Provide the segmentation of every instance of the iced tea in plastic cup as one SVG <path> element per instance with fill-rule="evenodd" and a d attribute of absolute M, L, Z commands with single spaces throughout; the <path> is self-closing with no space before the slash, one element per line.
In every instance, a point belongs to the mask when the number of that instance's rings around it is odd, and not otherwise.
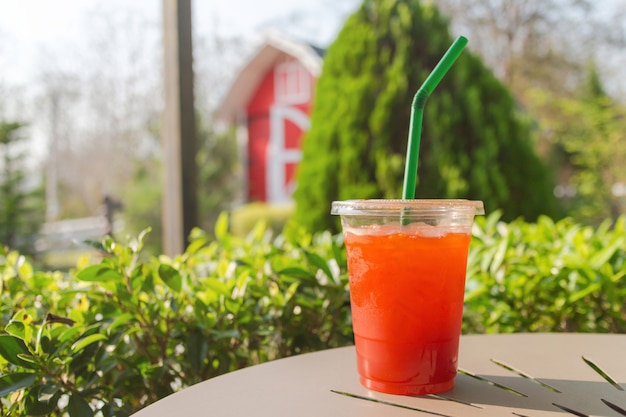
<path fill-rule="evenodd" d="M 441 393 L 452 388 L 457 371 L 457 360 L 462 318 L 468 252 L 474 215 L 484 214 L 483 203 L 479 201 L 459 200 L 352 200 L 332 202 L 331 214 L 340 215 L 347 254 L 351 307 L 360 382 L 369 389 L 394 394 L 415 395 Z"/>

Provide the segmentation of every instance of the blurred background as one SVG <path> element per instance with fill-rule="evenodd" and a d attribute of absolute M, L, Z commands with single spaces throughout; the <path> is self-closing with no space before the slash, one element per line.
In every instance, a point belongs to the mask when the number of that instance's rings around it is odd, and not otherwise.
<path fill-rule="evenodd" d="M 158 0 L 57 0 L 23 0 L 19 2 L 0 0 L 0 242 L 36 256 L 43 265 L 58 267 L 71 265 L 81 250 L 75 241 L 99 238 L 108 232 L 122 238 L 150 227 L 149 250 L 155 254 L 162 252 L 163 153 L 162 149 L 163 75 L 163 3 Z M 533 120 L 533 148 L 555 175 L 552 193 L 560 206 L 553 216 L 569 216 L 591 225 L 624 213 L 626 193 L 626 121 L 624 110 L 626 87 L 626 0 L 442 0 L 430 2 L 449 20 L 450 34 L 469 37 L 468 49 L 509 89 L 517 104 Z M 255 190 L 260 175 L 251 167 L 253 131 L 249 124 L 243 142 L 235 104 L 243 100 L 233 88 L 251 79 L 245 70 L 262 59 L 268 46 L 279 52 L 261 71 L 277 71 L 277 64 L 298 61 L 309 71 L 315 92 L 315 64 L 307 64 L 311 50 L 321 61 L 349 17 L 362 5 L 359 0 L 270 0 L 206 1 L 192 0 L 194 87 L 198 148 L 198 226 L 211 231 L 220 212 L 232 212 L 235 232 L 245 234 L 259 218 L 274 223 L 277 231 L 292 214 L 290 177 L 281 184 L 287 191 L 273 200 L 271 189 Z M 309 128 L 308 119 L 296 128 L 297 143 Z M 284 171 L 293 177 L 300 153 Z M 265 165 L 278 163 L 266 155 Z M 429 39 L 415 39 L 416 43 L 428 43 Z M 246 88 L 260 87 L 259 80 Z"/>

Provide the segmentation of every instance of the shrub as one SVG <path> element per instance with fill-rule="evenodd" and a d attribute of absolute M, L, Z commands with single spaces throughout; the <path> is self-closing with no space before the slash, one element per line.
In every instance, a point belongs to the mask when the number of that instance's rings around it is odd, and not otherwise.
<path fill-rule="evenodd" d="M 0 276 L 2 280 L 2 322 L 4 329 L 0 334 L 0 390 L 0 415 L 44 415 L 65 410 L 72 416 L 92 416 L 95 410 L 106 416 L 125 416 L 183 387 L 238 368 L 289 355 L 348 344 L 352 342 L 347 284 L 339 266 L 346 263 L 338 239 L 327 233 L 312 236 L 288 230 L 276 239 L 260 225 L 244 241 L 227 233 L 227 220 L 224 215 L 217 223 L 214 241 L 210 242 L 205 233 L 196 229 L 185 253 L 172 259 L 163 256 L 143 262 L 139 258 L 144 235 L 124 246 L 109 239 L 104 241 L 104 257 L 100 263 L 82 265 L 71 274 L 34 272 L 22 256 L 12 252 L 0 254 Z"/>
<path fill-rule="evenodd" d="M 293 215 L 294 207 L 290 204 L 284 205 L 270 204 L 259 202 L 252 202 L 237 208 L 232 211 L 231 216 L 231 223 L 230 230 L 233 235 L 243 237 L 252 231 L 259 222 L 264 222 L 273 233 L 278 234 L 282 231 L 290 217 Z"/>
<path fill-rule="evenodd" d="M 596 228 L 578 224 L 569 219 L 556 222 L 547 217 L 540 217 L 536 223 L 528 223 L 518 220 L 508 223 L 502 222 L 497 212 L 486 218 L 477 218 L 468 265 L 468 278 L 466 298 L 466 316 L 464 320 L 464 331 L 493 333 L 566 331 L 571 332 L 626 332 L 626 305 L 622 302 L 626 297 L 626 216 L 621 216 L 613 226 L 609 220 Z"/>

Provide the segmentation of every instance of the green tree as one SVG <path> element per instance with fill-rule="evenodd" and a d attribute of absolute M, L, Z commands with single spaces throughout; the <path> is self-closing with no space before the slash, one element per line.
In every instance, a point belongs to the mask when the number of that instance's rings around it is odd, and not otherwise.
<path fill-rule="evenodd" d="M 199 141 L 199 149 L 196 159 L 198 166 L 199 186 L 200 226 L 205 230 L 211 230 L 221 213 L 230 210 L 237 199 L 241 188 L 241 173 L 237 142 L 234 129 L 219 134 L 211 123 L 199 115 L 197 120 L 199 121 L 198 137 Z"/>
<path fill-rule="evenodd" d="M 237 151 L 237 144 L 232 131 L 217 133 L 211 124 L 198 113 L 198 130 L 199 148 L 196 158 L 199 178 L 198 187 L 200 227 L 206 230 L 212 230 L 220 214 L 230 209 L 239 192 L 240 166 Z M 119 213 L 124 222 L 124 234 L 137 235 L 148 227 L 152 231 L 145 237 L 145 252 L 156 255 L 162 252 L 162 163 L 155 154 L 150 156 L 136 159 L 133 177 L 125 186 L 122 193 L 123 210 Z M 158 131 L 153 135 L 158 138 Z"/>
<path fill-rule="evenodd" d="M 318 81 L 311 128 L 303 142 L 303 159 L 299 167 L 295 220 L 311 230 L 337 229 L 337 223 L 329 214 L 331 201 L 338 199 L 367 198 L 398 198 L 401 194 L 411 102 L 414 94 L 452 42 L 447 23 L 433 4 L 422 4 L 417 0 L 364 0 L 361 6 L 347 21 L 326 55 L 322 75 Z M 523 216 L 531 220 L 542 214 L 557 215 L 557 209 L 549 173 L 534 151 L 530 119 L 524 115 L 510 93 L 476 57 L 466 50 L 443 80 L 427 103 L 424 115 L 416 198 L 470 198 L 483 200 L 488 211 L 502 209 L 505 220 Z"/>
<path fill-rule="evenodd" d="M 25 155 L 21 147 L 24 136 L 19 135 L 23 125 L 16 122 L 0 122 L 0 244 L 28 253 L 33 251 L 32 242 L 44 218 L 43 194 L 41 188 L 28 188 L 26 182 L 26 173 L 24 165 Z"/>
<path fill-rule="evenodd" d="M 121 200 L 124 208 L 118 213 L 124 223 L 123 235 L 133 236 L 137 235 L 143 230 L 149 228 L 150 232 L 145 238 L 144 246 L 145 252 L 151 255 L 156 255 L 162 253 L 163 247 L 162 206 L 162 165 L 160 160 L 153 157 L 135 161 L 135 171 L 131 181 L 126 184 L 122 191 Z"/>
<path fill-rule="evenodd" d="M 624 198 L 613 191 L 621 184 L 626 184 L 626 173 L 623 167 L 626 163 L 626 107 L 610 97 L 606 92 L 597 71 L 597 67 L 592 65 L 585 80 L 579 84 L 579 94 L 574 97 L 556 97 L 544 91 L 533 90 L 531 105 L 533 112 L 539 116 L 540 123 L 544 126 L 548 139 L 555 147 L 561 159 L 560 184 L 574 191 L 568 198 L 568 213 L 577 220 L 585 223 L 598 224 L 607 218 L 616 219 L 624 212 Z"/>

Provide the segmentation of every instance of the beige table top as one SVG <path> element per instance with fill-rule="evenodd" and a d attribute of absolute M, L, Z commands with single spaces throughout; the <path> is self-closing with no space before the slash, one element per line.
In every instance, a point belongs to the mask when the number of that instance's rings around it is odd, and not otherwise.
<path fill-rule="evenodd" d="M 509 335 L 475 335 L 462 337 L 459 360 L 460 373 L 456 379 L 456 387 L 440 396 L 410 397 L 378 393 L 362 387 L 358 381 L 354 347 L 339 348 L 282 359 L 233 372 L 200 383 L 163 399 L 136 413 L 133 417 L 262 416 L 281 417 L 285 416 L 358 417 L 382 416 L 389 417 L 438 415 L 443 416 L 506 416 L 529 417 L 554 416 L 623 416 L 610 405 L 626 409 L 626 335 L 556 334 L 513 334 Z M 594 367 L 609 375 L 607 380 Z"/>

